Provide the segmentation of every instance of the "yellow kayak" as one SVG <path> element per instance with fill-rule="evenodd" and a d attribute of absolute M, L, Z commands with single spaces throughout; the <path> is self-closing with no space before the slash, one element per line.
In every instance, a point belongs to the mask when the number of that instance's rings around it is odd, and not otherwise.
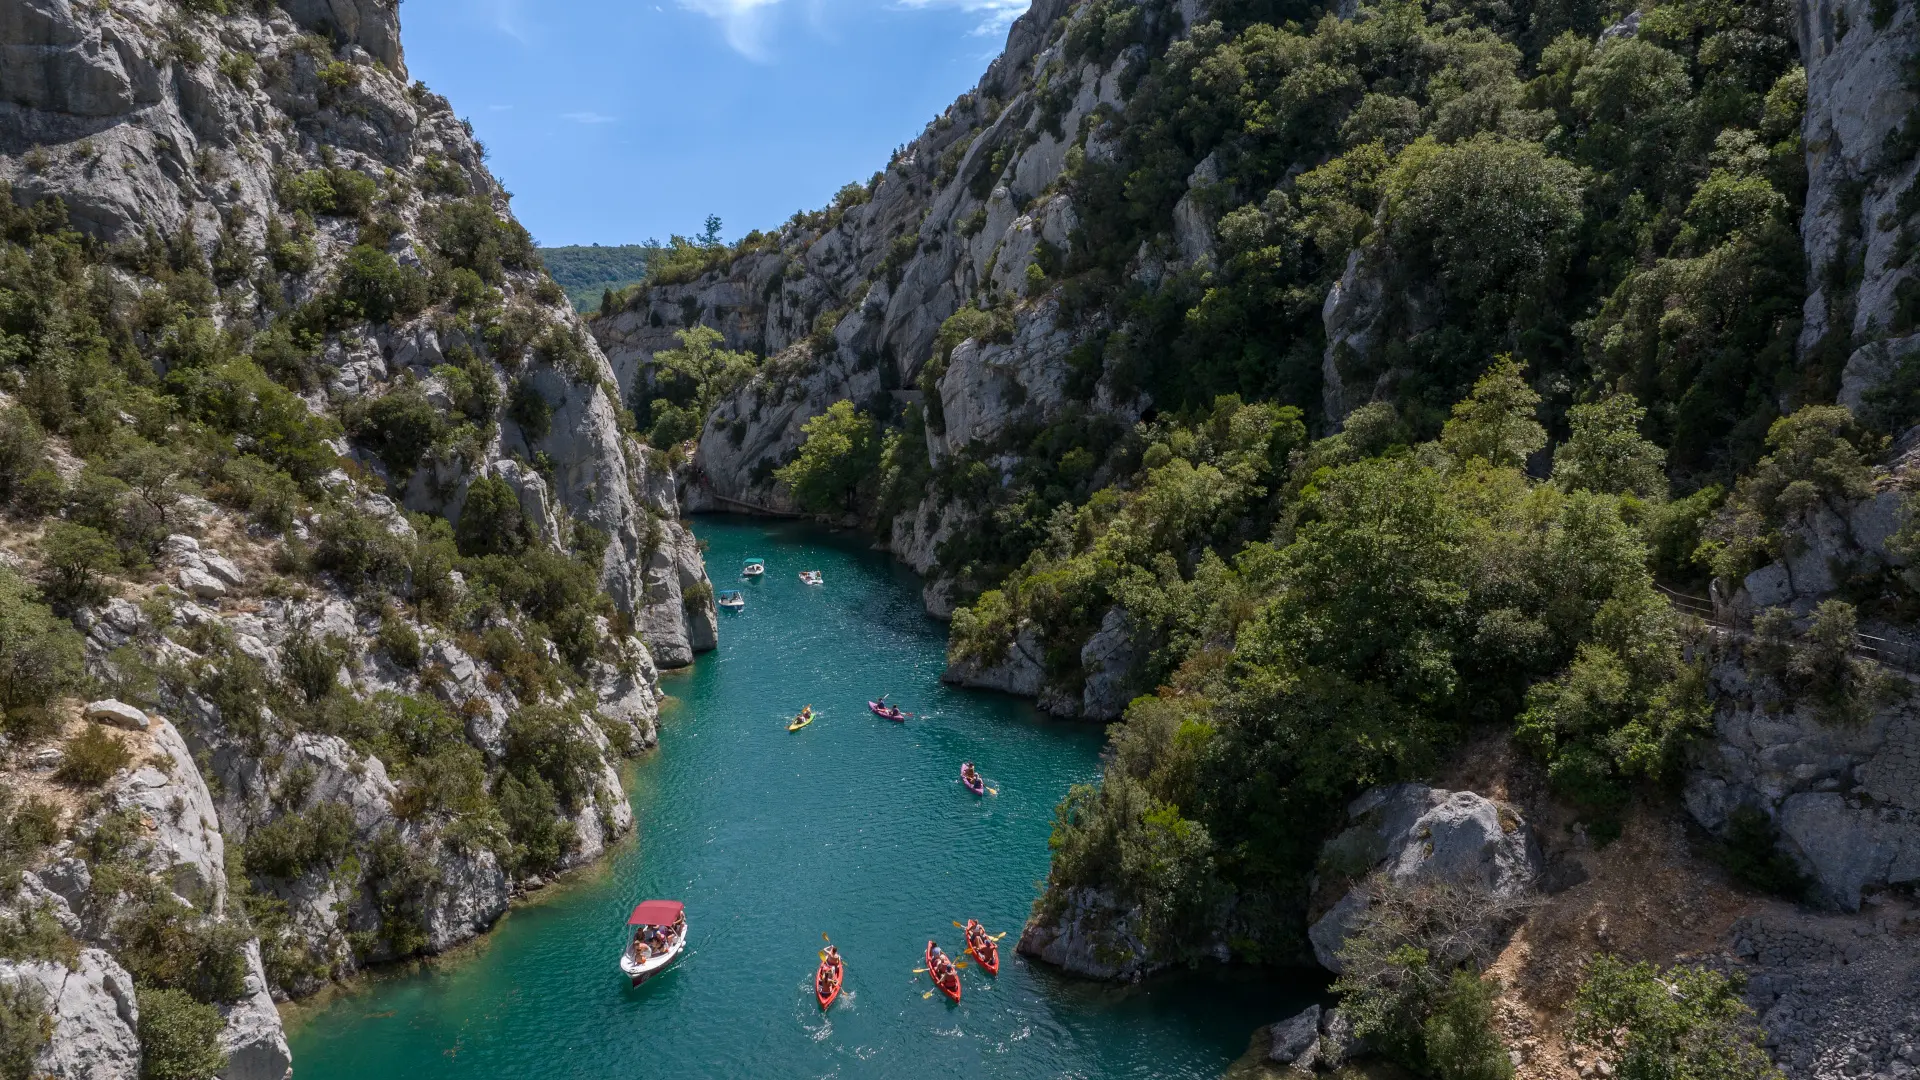
<path fill-rule="evenodd" d="M 786 729 L 790 732 L 797 731 L 813 722 L 815 715 L 809 706 L 800 714 L 796 716 Z"/>

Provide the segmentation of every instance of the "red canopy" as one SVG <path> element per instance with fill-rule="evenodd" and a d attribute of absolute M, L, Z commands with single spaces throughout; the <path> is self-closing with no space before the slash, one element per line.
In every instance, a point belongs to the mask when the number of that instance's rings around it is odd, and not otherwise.
<path fill-rule="evenodd" d="M 685 907 L 680 901 L 662 900 L 649 900 L 641 903 L 634 908 L 628 920 L 629 926 L 646 925 L 671 926 L 679 920 Z"/>

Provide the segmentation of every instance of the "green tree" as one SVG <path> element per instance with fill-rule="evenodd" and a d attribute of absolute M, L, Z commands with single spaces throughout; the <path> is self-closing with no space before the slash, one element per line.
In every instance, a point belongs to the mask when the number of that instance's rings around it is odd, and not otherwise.
<path fill-rule="evenodd" d="M 455 536 L 460 553 L 467 556 L 508 555 L 520 551 L 527 543 L 527 528 L 517 493 L 504 479 L 496 476 L 481 476 L 471 483 L 456 527 Z"/>
<path fill-rule="evenodd" d="M 680 348 L 659 351 L 653 355 L 656 367 L 670 377 L 683 381 L 692 388 L 692 399 L 689 404 L 694 414 L 696 431 L 720 399 L 753 374 L 757 363 L 750 353 L 728 351 L 719 347 L 724 339 L 718 330 L 702 325 L 697 325 L 675 332 Z"/>
<path fill-rule="evenodd" d="M 856 411 L 849 400 L 835 402 L 827 411 L 807 421 L 802 429 L 806 437 L 795 460 L 775 471 L 775 477 L 788 488 L 797 505 L 810 513 L 827 514 L 851 510 L 856 493 L 877 474 L 881 442 L 876 425 L 869 415 Z"/>
<path fill-rule="evenodd" d="M 43 557 L 42 590 L 56 606 L 77 607 L 100 602 L 110 595 L 111 589 L 106 576 L 121 567 L 121 552 L 105 535 L 93 528 L 68 522 L 55 522 L 44 534 L 40 543 Z"/>
<path fill-rule="evenodd" d="M 1639 434 L 1639 425 L 1647 413 L 1630 394 L 1615 394 L 1598 402 L 1575 405 L 1568 412 L 1572 435 L 1554 454 L 1554 480 L 1567 490 L 1581 489 L 1608 494 L 1630 494 L 1649 499 L 1664 498 L 1667 488 L 1664 451 Z"/>
<path fill-rule="evenodd" d="M 44 991 L 35 983 L 24 981 L 0 986 L 0 1080 L 31 1080 L 38 1075 L 34 1065 L 38 1054 L 51 1038 L 53 1026 Z"/>
<path fill-rule="evenodd" d="M 82 640 L 69 624 L 29 597 L 27 587 L 10 571 L 0 567 L 0 712 L 11 718 L 17 711 L 38 709 L 53 698 L 72 691 L 83 683 Z"/>
<path fill-rule="evenodd" d="M 1453 416 L 1443 427 L 1440 444 L 1459 461 L 1477 460 L 1498 467 L 1523 468 L 1528 456 L 1546 445 L 1546 432 L 1536 418 L 1541 397 L 1525 382 L 1523 365 L 1510 356 L 1500 356 L 1475 384 L 1469 397 L 1453 406 Z"/>
<path fill-rule="evenodd" d="M 1738 985 L 1721 972 L 1678 965 L 1663 971 L 1646 962 L 1630 964 L 1610 955 L 1595 955 L 1573 1002 L 1570 1042 L 1607 1060 L 1620 1080 L 1778 1080 L 1782 1075 L 1769 1059 L 1751 1009 L 1742 1001 Z"/>

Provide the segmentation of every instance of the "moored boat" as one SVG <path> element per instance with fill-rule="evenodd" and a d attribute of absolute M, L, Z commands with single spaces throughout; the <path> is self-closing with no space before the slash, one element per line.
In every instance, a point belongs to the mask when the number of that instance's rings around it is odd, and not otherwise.
<path fill-rule="evenodd" d="M 627 923 L 631 930 L 630 939 L 620 959 L 620 967 L 632 986 L 638 986 L 674 962 L 685 949 L 688 930 L 683 903 L 671 900 L 650 900 L 638 904 L 632 911 Z"/>
<path fill-rule="evenodd" d="M 728 590 L 719 593 L 716 598 L 716 602 L 720 607 L 735 611 L 743 610 L 745 605 L 744 595 L 738 590 Z"/>
<path fill-rule="evenodd" d="M 944 973 L 935 967 L 935 958 L 938 948 L 936 942 L 929 940 L 926 947 L 925 956 L 927 970 L 934 982 L 936 987 L 952 1001 L 957 1003 L 961 1000 L 962 988 L 957 969 L 952 966 L 950 961 Z"/>

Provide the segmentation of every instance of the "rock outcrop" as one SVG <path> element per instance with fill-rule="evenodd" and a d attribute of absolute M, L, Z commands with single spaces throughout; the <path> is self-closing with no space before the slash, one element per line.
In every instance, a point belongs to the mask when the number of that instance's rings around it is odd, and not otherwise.
<path fill-rule="evenodd" d="M 31 989 L 43 999 L 52 1022 L 51 1037 L 33 1062 L 34 1073 L 66 1080 L 137 1080 L 142 1076 L 140 1047 L 137 1035 L 139 1016 L 133 979 L 107 952 L 91 947 L 80 952 L 75 968 L 44 961 L 20 963 L 0 959 L 0 983 Z"/>
<path fill-rule="evenodd" d="M 1451 792 L 1411 783 L 1372 789 L 1348 805 L 1349 827 L 1326 844 L 1321 857 L 1321 874 L 1359 880 L 1377 872 L 1394 884 L 1410 885 L 1427 879 L 1468 886 L 1495 898 L 1510 899 L 1532 891 L 1544 867 L 1540 847 L 1527 823 L 1512 809 L 1470 791 Z M 1309 938 L 1320 965 L 1338 974 L 1342 969 L 1337 954 L 1356 920 L 1370 906 L 1366 888 L 1355 884 L 1310 925 Z"/>

